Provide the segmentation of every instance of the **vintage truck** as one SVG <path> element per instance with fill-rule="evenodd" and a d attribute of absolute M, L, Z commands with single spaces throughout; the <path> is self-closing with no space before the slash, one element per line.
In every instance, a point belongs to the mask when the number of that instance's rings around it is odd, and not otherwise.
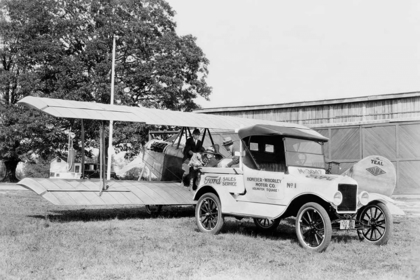
<path fill-rule="evenodd" d="M 231 168 L 203 167 L 200 171 L 198 184 L 194 192 L 194 199 L 197 203 L 195 211 L 196 222 L 200 231 L 213 234 L 219 233 L 224 225 L 224 217 L 228 216 L 253 218 L 255 225 L 262 230 L 273 230 L 279 225 L 280 220 L 292 216 L 296 217 L 295 227 L 297 237 L 301 246 L 309 250 L 321 252 L 327 248 L 330 242 L 333 229 L 357 229 L 358 237 L 376 245 L 387 244 L 392 232 L 393 220 L 389 207 L 392 201 L 388 196 L 378 193 L 370 193 L 360 189 L 356 180 L 348 176 L 326 174 L 327 167 L 324 155 L 323 147 L 328 139 L 311 130 L 268 125 L 255 125 L 237 130 L 240 139 L 239 151 L 235 154 L 241 158 L 239 164 Z M 374 167 L 381 168 L 385 159 L 380 158 L 371 163 Z"/>

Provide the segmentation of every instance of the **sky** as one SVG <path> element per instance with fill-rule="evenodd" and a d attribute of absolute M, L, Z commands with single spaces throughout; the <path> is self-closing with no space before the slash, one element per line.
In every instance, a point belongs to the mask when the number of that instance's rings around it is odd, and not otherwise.
<path fill-rule="evenodd" d="M 207 82 L 212 89 L 209 102 L 199 97 L 196 102 L 204 108 L 274 104 L 397 93 L 420 91 L 420 0 L 295 0 L 291 1 L 273 0 L 166 0 L 176 12 L 175 18 L 178 35 L 191 34 L 197 38 L 197 44 L 203 51 L 210 62 Z"/>

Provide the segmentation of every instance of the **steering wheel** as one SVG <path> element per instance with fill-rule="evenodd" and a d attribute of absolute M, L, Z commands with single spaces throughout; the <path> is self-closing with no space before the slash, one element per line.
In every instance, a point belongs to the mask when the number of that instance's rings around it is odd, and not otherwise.
<path fill-rule="evenodd" d="M 297 164 L 302 165 L 304 165 L 305 164 L 307 159 L 307 155 L 302 153 L 298 153 L 297 156 L 297 161 L 296 159 Z"/>

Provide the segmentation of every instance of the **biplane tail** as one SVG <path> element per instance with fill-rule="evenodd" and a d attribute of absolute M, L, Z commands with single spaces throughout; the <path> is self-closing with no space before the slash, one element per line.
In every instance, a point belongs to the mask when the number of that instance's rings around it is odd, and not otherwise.
<path fill-rule="evenodd" d="M 350 177 L 354 179 L 358 182 L 359 188 L 359 192 L 364 191 L 371 193 L 378 193 L 390 197 L 393 193 L 395 189 L 396 185 L 396 170 L 392 162 L 386 158 L 381 156 L 373 155 L 364 158 L 355 164 L 347 170 L 342 174 Z"/>

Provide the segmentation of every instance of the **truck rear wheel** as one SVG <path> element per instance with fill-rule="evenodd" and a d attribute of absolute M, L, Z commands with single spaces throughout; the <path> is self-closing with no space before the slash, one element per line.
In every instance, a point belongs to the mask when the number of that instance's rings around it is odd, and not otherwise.
<path fill-rule="evenodd" d="M 375 245 L 383 245 L 387 243 L 391 235 L 393 223 L 392 216 L 389 211 L 388 207 L 382 202 L 377 203 L 368 205 L 362 208 L 358 219 L 361 228 L 358 232 L 359 238 Z"/>
<path fill-rule="evenodd" d="M 195 213 L 197 225 L 200 231 L 203 232 L 213 234 L 218 234 L 221 230 L 224 224 L 224 218 L 221 211 L 221 205 L 220 200 L 215 194 L 211 193 L 204 193 L 200 198 L 195 209 Z"/>
<path fill-rule="evenodd" d="M 296 218 L 296 234 L 298 238 L 300 245 L 304 248 L 313 251 L 317 252 L 321 252 L 325 251 L 331 241 L 332 231 L 331 221 L 325 209 L 319 204 L 314 202 L 310 202 L 303 205 L 300 209 Z"/>

